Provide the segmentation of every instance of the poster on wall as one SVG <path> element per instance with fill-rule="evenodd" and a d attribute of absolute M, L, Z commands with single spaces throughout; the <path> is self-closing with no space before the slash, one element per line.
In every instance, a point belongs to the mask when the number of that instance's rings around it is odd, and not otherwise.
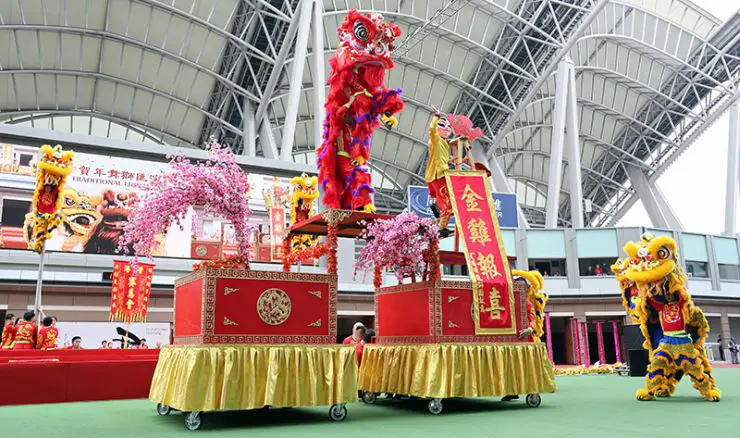
<path fill-rule="evenodd" d="M 96 254 L 115 254 L 117 242 L 130 215 L 138 208 L 146 187 L 152 177 L 170 169 L 167 163 L 83 153 L 75 153 L 75 171 L 68 178 L 61 205 L 63 225 L 54 231 L 46 246 L 46 250 Z M 28 249 L 28 231 L 31 220 L 31 202 L 35 182 L 32 163 L 37 161 L 39 148 L 0 143 L 0 211 L 0 247 L 11 249 Z M 211 241 L 220 249 L 211 255 L 216 258 L 222 252 L 226 255 L 235 252 L 236 247 L 233 238 L 233 227 L 220 219 L 197 214 L 191 208 L 180 226 L 174 225 L 165 233 L 155 237 L 159 245 L 152 254 L 156 256 L 190 258 L 194 242 L 201 246 Z M 268 240 L 270 223 L 262 193 L 267 190 L 281 194 L 289 191 L 289 179 L 249 173 L 250 192 L 250 207 L 254 213 L 250 221 Z"/>
<path fill-rule="evenodd" d="M 126 324 L 119 322 L 60 322 L 56 323 L 59 330 L 58 344 L 60 348 L 71 344 L 73 337 L 77 336 L 81 337 L 81 346 L 86 349 L 93 349 L 100 348 L 102 341 L 111 342 L 114 348 L 122 348 L 122 336 L 118 333 L 118 329 L 125 330 Z M 147 345 L 151 348 L 168 345 L 170 341 L 170 323 L 145 323 L 130 323 L 128 332 L 137 339 L 145 339 Z M 129 342 L 133 339 L 129 336 Z"/>

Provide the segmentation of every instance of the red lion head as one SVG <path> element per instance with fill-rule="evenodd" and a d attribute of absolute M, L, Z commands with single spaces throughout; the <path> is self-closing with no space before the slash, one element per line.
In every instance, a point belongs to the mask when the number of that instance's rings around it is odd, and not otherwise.
<path fill-rule="evenodd" d="M 375 13 L 364 15 L 353 9 L 349 11 L 345 20 L 338 29 L 339 47 L 348 48 L 357 62 L 364 63 L 380 63 L 384 68 L 389 69 L 393 68 L 392 53 L 394 49 L 394 40 L 401 35 L 400 27 L 385 21 L 382 15 Z"/>

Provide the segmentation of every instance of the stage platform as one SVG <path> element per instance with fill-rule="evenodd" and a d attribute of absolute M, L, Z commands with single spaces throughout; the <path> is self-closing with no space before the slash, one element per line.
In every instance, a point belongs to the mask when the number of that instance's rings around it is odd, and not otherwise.
<path fill-rule="evenodd" d="M 85 350 L 9 351 L 0 352 L 0 387 L 5 396 L 0 397 L 0 405 L 30 404 L 130 399 L 147 397 L 159 355 L 159 349 L 100 350 Z"/>

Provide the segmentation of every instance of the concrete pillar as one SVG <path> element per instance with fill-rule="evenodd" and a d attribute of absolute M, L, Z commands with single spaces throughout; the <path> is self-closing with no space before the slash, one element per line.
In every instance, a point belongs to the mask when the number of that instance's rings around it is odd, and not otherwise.
<path fill-rule="evenodd" d="M 736 102 L 729 108 L 729 134 L 727 164 L 726 197 L 725 212 L 725 221 L 724 234 L 728 236 L 735 236 L 736 232 L 737 211 L 738 197 L 738 167 L 740 163 L 738 151 L 740 147 L 740 117 L 738 103 Z"/>
<path fill-rule="evenodd" d="M 515 229 L 516 249 L 516 269 L 525 271 L 529 270 L 528 258 L 527 243 L 526 239 L 527 239 L 526 229 Z"/>
<path fill-rule="evenodd" d="M 725 359 L 729 362 L 731 362 L 731 358 L 730 353 L 728 347 L 728 342 L 732 335 L 731 332 L 731 327 L 728 314 L 727 309 L 722 309 L 720 317 L 720 333 L 722 337 L 722 342 L 719 348 L 723 349 Z"/>
<path fill-rule="evenodd" d="M 560 203 L 560 193 L 562 182 L 562 170 L 563 150 L 565 134 L 566 111 L 568 82 L 568 68 L 567 61 L 565 60 L 559 62 L 556 75 L 555 106 L 552 117 L 552 124 L 551 143 L 549 160 L 548 187 L 546 205 L 546 211 L 545 228 L 558 228 L 558 211 Z"/>
<path fill-rule="evenodd" d="M 254 108 L 251 102 L 245 97 L 243 112 L 244 114 L 242 130 L 244 134 L 243 143 L 243 153 L 251 157 L 256 157 L 256 136 L 257 138 L 255 123 L 255 117 Z"/>
<path fill-rule="evenodd" d="M 573 228 L 584 228 L 583 199 L 581 169 L 581 152 L 579 140 L 579 120 L 577 108 L 577 100 L 575 82 L 575 72 L 572 60 L 566 56 L 565 61 L 568 72 L 568 77 L 565 130 L 565 146 L 567 151 L 568 163 L 568 177 L 570 200 L 571 223 Z"/>
<path fill-rule="evenodd" d="M 324 41 L 323 2 L 319 0 L 315 0 L 313 7 L 312 59 L 313 81 L 313 106 L 314 120 L 314 146 L 317 147 L 322 143 L 323 133 L 323 126 L 325 115 L 324 102 L 325 104 L 325 86 L 326 82 L 324 60 Z"/>
<path fill-rule="evenodd" d="M 602 321 L 596 321 L 596 328 L 597 336 L 598 350 L 599 360 L 600 364 L 605 364 L 606 362 L 604 342 L 603 333 Z"/>
<path fill-rule="evenodd" d="M 307 1 L 302 1 L 299 13 L 299 25 L 296 37 L 294 56 L 289 81 L 289 89 L 285 113 L 285 122 L 283 128 L 280 156 L 283 161 L 292 161 L 292 153 L 295 140 L 295 132 L 297 124 L 297 118 L 303 84 L 303 71 L 306 63 L 307 47 L 310 31 L 311 14 L 312 10 L 313 2 Z"/>

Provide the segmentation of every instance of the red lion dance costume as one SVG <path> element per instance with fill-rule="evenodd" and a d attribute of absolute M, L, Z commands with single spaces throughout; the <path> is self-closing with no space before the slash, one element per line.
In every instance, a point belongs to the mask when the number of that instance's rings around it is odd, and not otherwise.
<path fill-rule="evenodd" d="M 393 68 L 392 54 L 394 39 L 402 34 L 398 27 L 385 21 L 381 15 L 373 13 L 364 15 L 352 9 L 338 30 L 339 47 L 329 60 L 331 71 L 328 81 L 330 86 L 327 101 L 325 105 L 326 115 L 322 145 L 317 149 L 317 161 L 320 180 L 324 190 L 323 204 L 328 208 L 359 210 L 373 213 L 375 209 L 371 196 L 373 191 L 369 166 L 371 137 L 374 129 L 382 123 L 391 128 L 397 126 L 397 120 L 392 116 L 402 110 L 401 89 L 388 89 L 384 86 L 386 69 Z"/>

